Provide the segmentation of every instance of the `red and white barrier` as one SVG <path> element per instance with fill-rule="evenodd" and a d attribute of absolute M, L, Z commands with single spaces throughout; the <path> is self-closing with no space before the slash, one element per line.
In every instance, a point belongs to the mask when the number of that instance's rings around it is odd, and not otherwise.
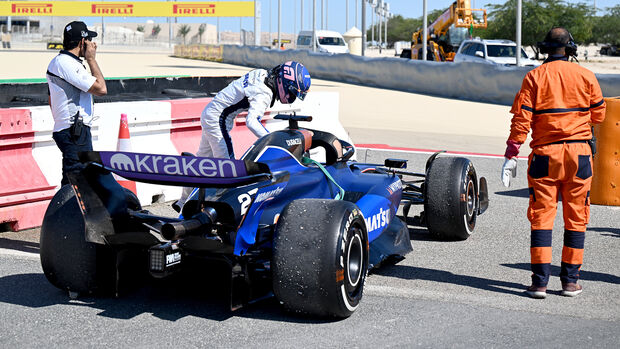
<path fill-rule="evenodd" d="M 11 230 L 19 230 L 39 226 L 50 199 L 54 194 L 55 186 L 49 184 L 32 155 L 35 132 L 33 130 L 30 110 L 25 109 L 0 109 L 0 224 L 8 224 Z"/>
<path fill-rule="evenodd" d="M 0 109 L 0 224 L 9 223 L 11 229 L 17 230 L 40 225 L 44 213 L 50 199 L 58 188 L 62 177 L 61 153 L 52 138 L 53 119 L 48 105 L 18 109 Z M 91 128 L 94 150 L 120 150 L 119 136 L 124 133 L 118 121 L 121 114 L 126 114 L 128 131 L 131 135 L 131 149 L 135 152 L 169 154 L 177 155 L 184 151 L 196 153 L 201 136 L 200 115 L 210 98 L 180 100 L 103 103 L 95 105 L 95 119 Z M 305 101 L 297 101 L 291 105 L 282 105 L 278 103 L 268 111 L 262 121 L 270 131 L 286 128 L 288 122 L 272 119 L 272 114 L 296 112 L 305 115 L 313 115 L 312 123 L 301 123 L 302 126 L 331 132 L 340 138 L 351 141 L 348 135 L 338 120 L 338 94 L 331 92 L 315 92 L 308 95 Z M 149 205 L 156 201 L 171 201 L 180 198 L 181 188 L 135 182 L 137 195 L 142 205 Z M 244 114 L 237 118 L 235 126 L 231 132 L 236 155 L 241 156 L 249 146 L 255 142 L 256 138 L 245 125 Z"/>

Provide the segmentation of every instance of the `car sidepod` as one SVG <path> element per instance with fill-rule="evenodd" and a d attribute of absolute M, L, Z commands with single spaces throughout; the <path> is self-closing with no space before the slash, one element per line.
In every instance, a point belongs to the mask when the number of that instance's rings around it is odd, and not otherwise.
<path fill-rule="evenodd" d="M 376 183 L 355 203 L 363 213 L 370 244 L 369 259 L 369 265 L 370 269 L 378 267 L 384 262 L 396 262 L 402 260 L 406 254 L 412 251 L 409 233 L 407 226 L 400 218 L 396 216 L 402 195 L 402 183 L 399 177 L 381 174 L 360 174 L 356 182 L 357 186 L 366 181 L 370 183 Z"/>

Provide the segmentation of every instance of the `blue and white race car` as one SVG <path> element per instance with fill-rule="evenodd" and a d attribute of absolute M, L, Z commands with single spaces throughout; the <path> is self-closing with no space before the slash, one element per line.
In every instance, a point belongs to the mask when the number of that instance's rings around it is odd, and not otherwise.
<path fill-rule="evenodd" d="M 367 272 L 385 262 L 398 262 L 412 249 L 407 226 L 397 214 L 401 207 L 405 218 L 412 204 L 424 205 L 422 221 L 432 233 L 448 239 L 466 239 L 473 231 L 477 217 L 489 205 L 485 178 L 478 180 L 472 162 L 463 158 L 430 156 L 424 173 L 405 172 L 405 160 L 388 159 L 381 165 L 360 163 L 350 160 L 355 150 L 353 146 L 329 133 L 298 127 L 298 121 L 311 121 L 309 116 L 279 115 L 275 118 L 288 120 L 290 128 L 269 134 L 256 141 L 240 160 L 230 159 L 120 152 L 89 152 L 80 154 L 84 168 L 68 174 L 71 184 L 60 189 L 48 207 L 41 230 L 40 256 L 44 273 L 53 285 L 74 295 L 118 290 L 119 281 L 127 269 L 138 270 L 157 279 L 176 273 L 190 264 L 216 260 L 230 269 L 231 308 L 235 309 L 265 296 L 274 295 L 286 309 L 315 316 L 346 317 L 352 314 L 360 304 Z M 136 181 L 196 188 L 182 209 L 181 217 L 162 217 L 143 210 L 135 195 L 118 184 L 111 173 Z M 315 148 L 323 149 L 325 162 L 313 161 L 308 155 Z"/>

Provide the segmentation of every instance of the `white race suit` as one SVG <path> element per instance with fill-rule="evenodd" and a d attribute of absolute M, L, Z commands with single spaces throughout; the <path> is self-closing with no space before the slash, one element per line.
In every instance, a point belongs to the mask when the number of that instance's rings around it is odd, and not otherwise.
<path fill-rule="evenodd" d="M 251 71 L 231 83 L 217 94 L 210 103 L 206 106 L 201 115 L 202 136 L 196 155 L 201 157 L 234 158 L 234 154 L 232 142 L 229 132 L 234 127 L 234 119 L 239 113 L 247 110 L 246 123 L 247 127 L 259 138 L 270 132 L 261 124 L 260 120 L 268 108 L 274 104 L 274 92 L 264 83 L 268 73 L 265 69 L 257 69 Z M 191 188 L 184 188 L 183 193 L 177 205 L 182 206 L 191 192 Z"/>
<path fill-rule="evenodd" d="M 274 99 L 274 92 L 264 83 L 268 73 L 265 69 L 257 69 L 251 71 L 231 83 L 217 94 L 210 103 L 206 106 L 201 115 L 202 138 L 196 155 L 204 157 L 229 158 L 234 158 L 233 146 L 229 132 L 233 127 L 235 118 L 239 113 L 247 110 L 246 123 L 247 127 L 259 138 L 269 133 L 267 129 L 261 124 L 260 120 Z"/>

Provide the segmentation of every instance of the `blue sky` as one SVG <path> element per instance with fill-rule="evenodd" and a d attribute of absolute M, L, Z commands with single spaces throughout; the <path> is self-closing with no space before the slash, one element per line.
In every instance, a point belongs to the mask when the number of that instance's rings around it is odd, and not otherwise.
<path fill-rule="evenodd" d="M 358 27 L 361 27 L 361 7 L 360 0 L 315 0 L 317 5 L 317 29 L 321 29 L 321 3 L 330 10 L 324 21 L 327 29 L 343 33 L 347 30 L 346 25 L 346 2 L 349 2 L 349 28 L 355 25 L 355 6 L 358 2 Z M 282 32 L 298 32 L 301 28 L 301 0 L 281 0 L 282 6 Z M 390 5 L 390 12 L 410 18 L 420 17 L 422 14 L 423 0 L 386 0 Z M 261 30 L 266 33 L 269 29 L 271 16 L 271 32 L 277 32 L 278 24 L 277 16 L 278 10 L 278 0 L 261 0 L 262 20 Z M 253 18 L 241 18 L 220 18 L 220 25 L 222 30 L 239 32 L 240 25 L 245 30 L 253 31 Z M 568 0 L 572 3 L 584 3 L 594 5 L 594 1 L 599 9 L 620 4 L 620 0 Z M 304 29 L 312 29 L 312 5 L 314 0 L 304 0 Z M 455 0 L 427 0 L 428 11 L 447 8 Z M 506 0 L 471 0 L 473 8 L 485 8 L 485 4 L 503 4 Z M 181 18 L 179 22 L 205 23 L 216 24 L 216 18 Z M 109 22 L 144 22 L 150 18 L 139 18 L 113 19 L 109 18 Z M 87 23 L 98 22 L 99 18 L 83 18 Z M 370 7 L 367 7 L 367 25 L 370 26 Z M 166 18 L 152 18 L 156 22 L 165 22 Z"/>

